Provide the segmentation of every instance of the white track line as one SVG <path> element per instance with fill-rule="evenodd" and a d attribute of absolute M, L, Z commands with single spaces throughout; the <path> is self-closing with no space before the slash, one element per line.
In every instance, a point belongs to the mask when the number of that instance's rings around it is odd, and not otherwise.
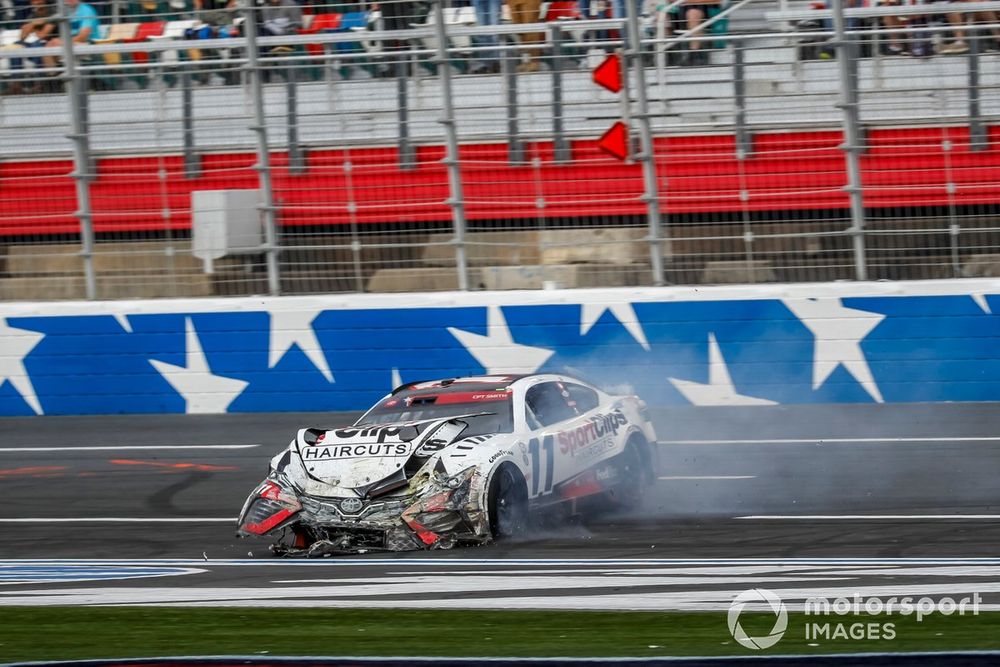
<path fill-rule="evenodd" d="M 0 453 L 37 452 L 97 451 L 126 450 L 177 450 L 210 449 L 233 450 L 255 448 L 261 446 L 260 444 L 241 444 L 239 445 L 115 445 L 93 446 L 70 446 L 56 447 L 52 446 L 40 447 L 13 447 L 0 448 Z"/>
<path fill-rule="evenodd" d="M 1000 514 L 955 514 L 891 515 L 884 514 L 880 515 L 750 515 L 735 517 L 740 520 L 948 520 L 979 519 L 1000 520 Z"/>
<path fill-rule="evenodd" d="M 191 523 L 214 522 L 236 522 L 238 518 L 204 517 L 191 517 L 187 518 L 173 517 L 166 518 L 162 517 L 82 517 L 78 518 L 66 517 L 58 517 L 54 518 L 0 518 L 0 523 Z"/>
<path fill-rule="evenodd" d="M 425 558 L 358 558 L 350 557 L 308 560 L 267 559 L 208 559 L 208 563 L 217 566 L 250 567 L 318 567 L 325 568 L 342 566 L 432 566 L 436 567 L 473 566 L 515 566 L 536 565 L 548 567 L 564 565 L 569 566 L 720 566 L 739 565 L 800 567 L 809 565 L 847 567 L 935 565 L 946 566 L 979 565 L 1000 566 L 1000 559 L 987 557 L 951 558 L 860 558 L 853 557 L 831 558 L 660 558 L 656 559 L 642 558 L 538 559 L 513 558 L 509 559 L 485 558 L 478 559 L 429 557 Z M 188 559 L 0 559 L 0 567 L 19 565 L 54 566 L 73 564 L 104 566 L 119 565 L 141 565 L 182 566 L 205 567 L 205 558 Z"/>
<path fill-rule="evenodd" d="M 734 475 L 732 476 L 659 476 L 658 479 L 665 481 L 692 480 L 737 480 L 754 479 L 758 476 L 752 475 Z"/>
<path fill-rule="evenodd" d="M 831 444 L 874 443 L 958 442 L 993 442 L 1000 441 L 1000 437 L 887 437 L 883 438 L 840 438 L 776 439 L 741 439 L 719 440 L 680 440 L 658 441 L 659 445 L 717 445 L 740 444 Z"/>

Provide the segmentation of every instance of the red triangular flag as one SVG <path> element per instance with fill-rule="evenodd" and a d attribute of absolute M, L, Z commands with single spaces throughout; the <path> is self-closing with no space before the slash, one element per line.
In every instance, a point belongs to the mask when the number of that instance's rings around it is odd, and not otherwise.
<path fill-rule="evenodd" d="M 605 88 L 614 93 L 619 93 L 622 89 L 622 73 L 620 57 L 616 52 L 608 56 L 592 73 L 592 78 L 595 83 Z"/>
<path fill-rule="evenodd" d="M 621 121 L 617 121 L 613 126 L 606 131 L 598 141 L 598 147 L 613 156 L 619 159 L 624 160 L 629 156 L 628 145 L 629 138 L 627 125 Z"/>

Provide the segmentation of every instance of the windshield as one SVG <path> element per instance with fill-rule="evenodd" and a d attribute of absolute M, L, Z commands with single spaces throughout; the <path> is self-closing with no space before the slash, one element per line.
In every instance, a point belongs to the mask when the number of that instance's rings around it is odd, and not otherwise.
<path fill-rule="evenodd" d="M 416 388 L 403 390 L 382 400 L 357 421 L 356 426 L 419 421 L 469 415 L 461 419 L 469 425 L 462 433 L 463 437 L 513 432 L 513 412 L 510 392 L 504 387 L 477 386 L 473 392 L 466 383 L 442 387 Z"/>

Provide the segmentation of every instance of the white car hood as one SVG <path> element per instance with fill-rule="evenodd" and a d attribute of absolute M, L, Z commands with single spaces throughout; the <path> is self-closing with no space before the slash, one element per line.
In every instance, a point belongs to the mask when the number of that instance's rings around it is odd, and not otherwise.
<path fill-rule="evenodd" d="M 416 441 L 406 442 L 399 438 L 400 425 L 381 425 L 373 428 L 343 428 L 327 431 L 319 436 L 314 444 L 308 444 L 300 437 L 297 442 L 298 452 L 309 475 L 332 485 L 347 488 L 354 488 L 368 486 L 398 472 L 420 444 Z"/>
<path fill-rule="evenodd" d="M 408 460 L 415 454 L 425 458 L 460 439 L 464 427 L 448 422 L 461 417 L 451 417 L 427 422 L 339 428 L 323 432 L 312 441 L 306 437 L 308 431 L 302 430 L 296 440 L 296 449 L 309 476 L 330 486 L 357 490 L 363 495 L 367 489 L 390 477 L 400 476 Z M 419 451 L 428 437 L 435 444 L 431 451 Z M 408 443 L 400 434 L 411 437 Z"/>

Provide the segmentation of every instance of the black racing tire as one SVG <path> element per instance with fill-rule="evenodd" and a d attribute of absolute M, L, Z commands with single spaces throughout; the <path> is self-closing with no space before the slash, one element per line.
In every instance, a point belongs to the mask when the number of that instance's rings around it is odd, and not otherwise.
<path fill-rule="evenodd" d="M 498 542 L 524 535 L 528 526 L 528 496 L 527 485 L 523 476 L 514 464 L 504 463 L 495 472 L 490 481 L 487 493 L 487 513 L 492 539 Z"/>
<path fill-rule="evenodd" d="M 627 512 L 641 509 L 645 501 L 649 478 L 646 468 L 646 458 L 642 449 L 646 442 L 636 437 L 632 437 L 627 443 L 622 453 L 618 458 L 618 465 L 622 473 L 622 480 L 606 493 L 609 509 Z"/>

